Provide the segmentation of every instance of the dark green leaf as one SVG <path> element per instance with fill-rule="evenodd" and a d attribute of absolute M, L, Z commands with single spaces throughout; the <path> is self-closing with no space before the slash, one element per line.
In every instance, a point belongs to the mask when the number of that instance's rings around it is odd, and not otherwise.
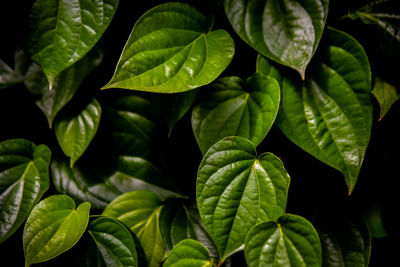
<path fill-rule="evenodd" d="M 274 79 L 259 73 L 256 73 L 249 78 L 245 82 L 238 77 L 224 77 L 213 83 L 204 100 L 200 105 L 195 107 L 192 112 L 192 127 L 198 144 L 203 154 L 207 152 L 208 148 L 223 138 L 229 136 L 240 136 L 245 137 L 257 145 L 264 139 L 271 127 L 274 121 L 278 111 L 280 96 L 279 84 Z"/>
<path fill-rule="evenodd" d="M 46 261 L 59 255 L 73 247 L 83 234 L 88 224 L 90 207 L 90 203 L 84 202 L 75 209 L 76 206 L 72 198 L 64 195 L 53 195 L 38 203 L 34 208 L 29 216 L 24 228 L 23 238 L 23 242 L 25 257 L 25 266 Z"/>
<path fill-rule="evenodd" d="M 228 18 L 237 34 L 247 43 L 263 55 L 279 63 L 287 66 L 299 72 L 304 80 L 306 68 L 315 52 L 323 32 L 328 12 L 328 0 L 300 0 L 296 1 L 288 0 L 225 0 L 225 10 Z"/>
<path fill-rule="evenodd" d="M 218 77 L 223 70 L 229 65 L 234 53 L 234 44 L 229 34 L 223 30 L 210 31 L 213 22 L 189 5 L 181 3 L 166 3 L 155 7 L 146 12 L 136 23 L 122 53 L 111 81 L 102 88 L 121 88 L 162 93 L 173 93 L 187 91 L 208 84 Z"/>
<path fill-rule="evenodd" d="M 249 267 L 258 266 L 297 266 L 320 267 L 322 258 L 321 246 L 318 234 L 310 222 L 299 216 L 289 214 L 285 214 L 279 218 L 276 222 L 271 221 L 262 223 L 251 229 L 246 238 L 245 247 L 245 253 L 246 261 Z"/>
<path fill-rule="evenodd" d="M 43 194 L 49 187 L 49 177 L 48 170 L 51 154 L 50 150 L 44 145 L 35 146 L 32 142 L 21 139 L 12 139 L 0 143 L 0 243 L 4 241 L 18 229 L 26 219 L 35 205 L 39 201 Z"/>
<path fill-rule="evenodd" d="M 36 0 L 32 8 L 28 22 L 27 39 L 26 47 L 33 60 L 41 66 L 49 82 L 49 88 L 53 88 L 53 82 L 55 78 L 59 73 L 73 64 L 83 57 L 96 43 L 100 38 L 110 23 L 118 5 L 118 0 L 99 0 L 95 1 L 87 0 Z"/>
<path fill-rule="evenodd" d="M 163 265 L 163 267 L 213 267 L 213 262 L 210 258 L 208 250 L 199 242 L 195 240 L 187 239 L 177 244 L 169 254 L 167 259 Z"/>
<path fill-rule="evenodd" d="M 396 87 L 393 85 L 383 80 L 377 76 L 375 76 L 375 84 L 372 93 L 374 95 L 378 102 L 380 106 L 380 120 L 386 115 L 392 105 L 400 98 Z"/>
<path fill-rule="evenodd" d="M 25 77 L 25 73 L 27 69 L 27 65 L 28 61 L 26 56 L 24 52 L 22 50 L 18 50 L 15 52 L 14 61 L 14 69 L 13 69 L 9 66 L 1 59 L 0 60 L 0 89 L 8 87 L 23 82 Z"/>
<path fill-rule="evenodd" d="M 222 262 L 234 252 L 243 247 L 246 234 L 256 223 L 267 220 L 276 219 L 284 213 L 286 206 L 287 196 L 290 178 L 279 159 L 270 153 L 264 153 L 257 157 L 253 143 L 242 137 L 229 137 L 220 141 L 211 147 L 203 158 L 199 168 L 196 187 L 197 201 L 201 217 L 216 245 Z"/>
<path fill-rule="evenodd" d="M 373 238 L 383 238 L 389 235 L 385 228 L 384 221 L 382 215 L 382 210 L 383 209 L 378 206 L 373 206 L 367 209 L 363 214 L 364 217 L 367 223 L 370 230 L 371 236 Z"/>

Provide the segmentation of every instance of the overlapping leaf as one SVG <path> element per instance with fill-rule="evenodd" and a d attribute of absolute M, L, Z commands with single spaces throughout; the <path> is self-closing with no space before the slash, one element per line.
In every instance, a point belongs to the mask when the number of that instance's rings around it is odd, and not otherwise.
<path fill-rule="evenodd" d="M 170 253 L 167 259 L 163 265 L 163 267 L 213 267 L 213 262 L 210 258 L 208 251 L 201 243 L 195 240 L 185 239 L 176 245 Z"/>
<path fill-rule="evenodd" d="M 18 50 L 15 52 L 14 59 L 14 69 L 12 68 L 6 63 L 1 59 L 0 60 L 0 89 L 8 87 L 23 82 L 25 78 L 25 73 L 27 69 L 28 62 L 27 58 L 25 54 L 22 50 Z"/>
<path fill-rule="evenodd" d="M 383 80 L 379 77 L 375 75 L 375 84 L 372 93 L 374 95 L 378 102 L 380 106 L 380 120 L 385 116 L 391 107 L 395 102 L 399 100 L 399 95 L 395 86 Z"/>

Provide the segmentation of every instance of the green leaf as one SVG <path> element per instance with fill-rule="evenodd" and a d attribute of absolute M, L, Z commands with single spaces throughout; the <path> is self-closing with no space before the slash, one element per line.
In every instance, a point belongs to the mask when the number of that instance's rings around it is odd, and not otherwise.
<path fill-rule="evenodd" d="M 259 57 L 258 62 L 258 71 L 262 73 L 267 72 L 282 76 L 277 80 L 280 80 L 282 93 L 280 108 L 276 122 L 284 134 L 294 143 L 318 159 L 343 173 L 350 194 L 354 188 L 365 154 L 366 149 L 370 138 L 372 121 L 372 111 L 373 107 L 370 96 L 371 90 L 371 73 L 367 57 L 361 45 L 350 36 L 342 32 L 329 28 L 324 36 L 323 42 L 316 57 L 310 65 L 308 78 L 303 82 L 287 73 L 276 69 L 273 71 L 269 68 L 263 69 L 269 64 L 265 58 Z"/>
<path fill-rule="evenodd" d="M 400 98 L 396 87 L 393 85 L 383 80 L 377 76 L 375 76 L 375 84 L 372 93 L 375 97 L 377 100 L 380 106 L 380 116 L 379 120 L 383 119 L 383 118 L 387 113 L 393 104 Z"/>
<path fill-rule="evenodd" d="M 55 126 L 55 131 L 57 139 L 63 151 L 70 159 L 70 167 L 72 168 L 77 159 L 83 154 L 95 135 L 99 126 L 101 115 L 101 106 L 94 98 L 86 107 L 77 114 L 66 114 L 57 120 Z"/>
<path fill-rule="evenodd" d="M 10 236 L 21 226 L 28 216 L 36 203 L 38 202 L 44 193 L 49 187 L 49 177 L 48 170 L 50 162 L 51 153 L 47 146 L 43 145 L 36 146 L 32 142 L 21 139 L 13 139 L 0 142 L 0 244 Z"/>
<path fill-rule="evenodd" d="M 16 50 L 14 57 L 14 69 L 13 69 L 9 66 L 1 59 L 0 60 L 0 89 L 8 87 L 23 82 L 25 78 L 25 73 L 27 69 L 27 63 L 28 61 L 25 54 L 22 50 Z"/>
<path fill-rule="evenodd" d="M 216 245 L 222 262 L 243 246 L 247 232 L 258 222 L 275 219 L 282 215 L 285 211 L 290 178 L 281 161 L 271 153 L 264 153 L 257 157 L 253 143 L 242 137 L 229 137 L 220 141 L 211 147 L 203 158 L 199 168 L 196 187 L 197 202 L 201 217 Z"/>
<path fill-rule="evenodd" d="M 134 27 L 122 53 L 111 81 L 102 88 L 120 88 L 162 93 L 174 93 L 187 91 L 207 84 L 215 80 L 229 64 L 233 57 L 234 51 L 234 43 L 229 34 L 223 30 L 210 31 L 213 22 L 194 8 L 186 4 L 180 3 L 165 3 L 152 8 L 139 18 Z"/>
<path fill-rule="evenodd" d="M 89 227 L 89 232 L 95 241 L 98 249 L 106 266 L 119 266 L 123 267 L 128 266 L 139 266 L 135 247 L 135 243 L 128 229 L 115 219 L 104 217 L 100 217 L 92 222 Z"/>
<path fill-rule="evenodd" d="M 383 238 L 388 236 L 388 232 L 386 231 L 384 221 L 385 221 L 382 212 L 382 208 L 378 206 L 372 206 L 367 209 L 367 210 L 363 212 L 363 216 L 368 225 L 370 232 L 372 238 Z"/>
<path fill-rule="evenodd" d="M 25 266 L 46 261 L 59 255 L 73 247 L 83 234 L 88 224 L 90 207 L 90 203 L 86 202 L 79 205 L 75 211 L 76 206 L 72 198 L 65 195 L 53 195 L 38 203 L 34 208 L 29 216 L 24 228 L 23 239 L 23 244 L 25 256 Z"/>
<path fill-rule="evenodd" d="M 118 5 L 118 0 L 100 0 L 96 1 L 84 0 L 37 0 L 32 7 L 28 22 L 27 39 L 26 48 L 32 59 L 40 65 L 46 75 L 49 82 L 49 88 L 53 88 L 53 82 L 55 78 L 59 73 L 73 64 L 87 54 L 100 38 L 110 23 Z"/>
<path fill-rule="evenodd" d="M 192 112 L 192 128 L 198 144 L 203 154 L 207 152 L 208 148 L 223 138 L 229 136 L 240 136 L 245 137 L 257 145 L 264 139 L 271 127 L 274 121 L 278 111 L 280 96 L 279 84 L 272 78 L 259 73 L 256 73 L 244 81 L 238 77 L 225 77 L 218 80 L 211 86 L 200 105 L 196 106 Z"/>
<path fill-rule="evenodd" d="M 224 5 L 227 16 L 232 26 L 236 32 L 245 42 L 251 46 L 261 54 L 275 61 L 298 71 L 304 80 L 306 68 L 315 52 L 323 32 L 328 12 L 329 0 L 300 0 L 296 1 L 288 0 L 225 0 Z"/>
<path fill-rule="evenodd" d="M 163 267 L 213 267 L 213 262 L 210 258 L 208 250 L 199 242 L 195 240 L 187 239 L 177 244 L 169 254 L 167 259 L 163 265 Z"/>
<path fill-rule="evenodd" d="M 167 252 L 160 233 L 159 226 L 159 218 L 162 205 L 160 198 L 154 193 L 150 191 L 138 190 L 123 194 L 115 199 L 107 206 L 102 215 L 117 219 L 123 223 L 135 233 L 139 239 L 144 249 L 150 267 L 155 267 L 160 265 L 166 257 Z"/>

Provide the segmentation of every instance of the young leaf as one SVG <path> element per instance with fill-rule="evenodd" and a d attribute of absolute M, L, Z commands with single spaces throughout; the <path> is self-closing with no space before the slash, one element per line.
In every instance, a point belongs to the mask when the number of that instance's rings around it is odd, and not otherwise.
<path fill-rule="evenodd" d="M 34 206 L 40 199 L 44 193 L 49 187 L 49 178 L 48 169 L 50 161 L 51 153 L 47 146 L 43 145 L 35 146 L 32 142 L 21 139 L 14 139 L 0 142 L 0 234 L 0 243 L 4 241 L 18 229 L 26 219 Z"/>
<path fill-rule="evenodd" d="M 75 209 L 76 205 L 72 198 L 65 195 L 53 195 L 38 203 L 34 208 L 29 216 L 24 228 L 23 237 L 23 244 L 25 256 L 25 266 L 46 261 L 59 255 L 73 247 L 83 234 L 88 224 L 90 207 L 90 203 L 84 202 Z"/>
<path fill-rule="evenodd" d="M 245 247 L 245 253 L 246 261 L 249 267 L 258 266 L 297 266 L 320 267 L 322 262 L 321 244 L 317 233 L 312 224 L 302 217 L 289 214 L 285 214 L 275 222 L 271 221 L 262 223 L 251 229 L 246 238 Z"/>
<path fill-rule="evenodd" d="M 229 64 L 234 54 L 234 43 L 229 34 L 223 30 L 210 31 L 213 22 L 194 8 L 186 4 L 180 3 L 165 3 L 152 8 L 139 18 L 134 27 L 122 53 L 111 81 L 102 88 L 120 88 L 162 93 L 174 93 L 187 91 L 207 84 L 215 80 Z"/>
<path fill-rule="evenodd" d="M 375 76 L 375 84 L 372 93 L 375 97 L 377 100 L 380 106 L 380 116 L 379 120 L 383 119 L 383 118 L 387 113 L 393 104 L 400 98 L 396 87 L 393 85 L 383 80 L 377 76 Z"/>
<path fill-rule="evenodd" d="M 247 43 L 264 56 L 298 71 L 304 80 L 306 68 L 314 54 L 322 35 L 327 17 L 329 0 L 301 0 L 297 1 L 285 0 L 225 0 L 224 5 L 227 16 L 232 26 L 238 35 Z"/>
<path fill-rule="evenodd" d="M 77 159 L 82 155 L 95 135 L 99 126 L 101 115 L 101 106 L 94 98 L 84 109 L 77 114 L 67 114 L 56 120 L 55 131 L 57 139 L 63 151 L 70 159 L 70 167 L 72 168 Z"/>
<path fill-rule="evenodd" d="M 32 7 L 29 19 L 28 24 L 26 49 L 34 61 L 38 63 L 42 68 L 47 77 L 49 84 L 49 88 L 53 88 L 53 82 L 55 78 L 59 73 L 73 64 L 84 56 L 95 45 L 109 25 L 116 10 L 118 5 L 118 0 L 100 0 L 96 1 L 84 0 L 37 0 Z"/>
<path fill-rule="evenodd" d="M 163 267 L 213 267 L 213 262 L 210 258 L 208 251 L 201 243 L 195 240 L 187 239 L 177 244 L 169 254 L 167 259 L 163 265 Z"/>
<path fill-rule="evenodd" d="M 271 127 L 274 121 L 278 111 L 280 96 L 279 84 L 274 79 L 259 73 L 256 73 L 244 82 L 238 77 L 224 77 L 213 83 L 204 100 L 201 104 L 195 107 L 192 112 L 192 128 L 198 144 L 203 154 L 207 152 L 208 148 L 223 138 L 229 136 L 240 136 L 245 137 L 257 145 L 264 139 Z"/>
<path fill-rule="evenodd" d="M 220 261 L 225 261 L 227 257 L 243 247 L 246 234 L 256 223 L 266 220 L 275 220 L 285 212 L 287 196 L 290 178 L 281 161 L 271 153 L 264 153 L 257 157 L 253 143 L 242 137 L 229 137 L 220 141 L 211 147 L 203 158 L 199 168 L 196 187 L 197 202 L 201 217 L 216 245 L 220 256 Z"/>

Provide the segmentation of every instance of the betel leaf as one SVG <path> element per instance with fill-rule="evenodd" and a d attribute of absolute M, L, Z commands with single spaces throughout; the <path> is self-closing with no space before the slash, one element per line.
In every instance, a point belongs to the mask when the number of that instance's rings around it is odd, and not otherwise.
<path fill-rule="evenodd" d="M 320 267 L 322 262 L 322 257 L 321 246 L 318 234 L 310 222 L 299 216 L 289 214 L 285 214 L 276 221 L 263 222 L 251 229 L 246 238 L 245 249 L 245 253 L 246 261 L 249 267 L 258 266 L 297 266 Z"/>
<path fill-rule="evenodd" d="M 298 71 L 304 79 L 306 68 L 316 50 L 322 35 L 327 17 L 329 0 L 300 0 L 296 1 L 288 0 L 224 0 L 225 11 L 232 26 L 238 35 L 247 43 L 264 56 Z"/>
<path fill-rule="evenodd" d="M 203 158 L 199 168 L 196 187 L 197 202 L 201 217 L 210 235 L 214 240 L 220 256 L 220 261 L 224 261 L 229 256 L 243 247 L 246 234 L 256 223 L 266 220 L 275 220 L 285 212 L 287 196 L 290 178 L 281 161 L 271 153 L 263 153 L 257 157 L 254 145 L 248 140 L 242 137 L 227 137 L 211 147 Z"/>
<path fill-rule="evenodd" d="M 0 89 L 8 87 L 23 82 L 25 78 L 25 73 L 27 69 L 28 63 L 29 62 L 25 54 L 22 50 L 16 50 L 14 57 L 14 68 L 12 68 L 5 62 L 1 59 L 0 60 Z"/>
<path fill-rule="evenodd" d="M 245 137 L 257 145 L 264 139 L 271 127 L 274 121 L 278 111 L 280 96 L 280 92 L 279 85 L 276 80 L 272 78 L 259 73 L 255 73 L 244 82 L 241 78 L 233 76 L 221 78 L 211 85 L 205 96 L 203 101 L 192 110 L 192 128 L 198 144 L 203 154 L 207 152 L 208 148 L 223 138 L 229 136 L 240 136 Z"/>
<path fill-rule="evenodd" d="M 329 27 L 326 32 L 318 53 L 310 65 L 307 79 L 303 82 L 287 73 L 280 71 L 269 64 L 265 58 L 259 57 L 257 67 L 259 72 L 276 75 L 281 84 L 282 93 L 280 107 L 276 122 L 278 126 L 289 139 L 304 150 L 323 162 L 340 171 L 344 174 L 349 193 L 353 190 L 365 155 L 371 132 L 373 106 L 370 98 L 371 90 L 371 73 L 367 57 L 361 45 L 349 35 Z"/>
<path fill-rule="evenodd" d="M 199 242 L 195 240 L 189 239 L 185 239 L 176 245 L 173 249 L 168 256 L 167 260 L 164 262 L 163 267 L 213 267 L 213 262 L 210 258 L 208 250 Z"/>
<path fill-rule="evenodd" d="M 192 6 L 182 3 L 165 3 L 152 8 L 139 18 L 134 27 L 122 53 L 111 81 L 102 88 L 120 88 L 162 93 L 174 93 L 187 91 L 211 83 L 228 66 L 233 57 L 234 51 L 234 43 L 229 34 L 223 30 L 210 31 L 213 22 Z"/>
<path fill-rule="evenodd" d="M 121 223 L 114 219 L 106 217 L 101 217 L 91 222 L 89 229 L 89 233 L 93 238 L 105 264 L 105 266 L 117 266 L 126 267 L 124 266 L 134 267 L 139 266 L 136 252 L 135 243 L 128 229 Z"/>
<path fill-rule="evenodd" d="M 379 120 L 383 119 L 383 118 L 387 113 L 393 104 L 400 98 L 396 87 L 388 82 L 385 81 L 380 78 L 381 77 L 375 76 L 375 84 L 372 93 L 374 95 L 378 102 L 380 106 L 380 116 Z"/>
<path fill-rule="evenodd" d="M 41 66 L 49 82 L 49 88 L 53 88 L 53 82 L 55 78 L 59 73 L 73 64 L 87 54 L 100 38 L 110 23 L 118 5 L 118 0 L 99 0 L 95 1 L 87 0 L 36 0 L 31 10 L 28 23 L 26 47 L 28 53 L 32 58 L 36 62 Z"/>
<path fill-rule="evenodd" d="M 160 233 L 159 226 L 159 217 L 162 206 L 160 198 L 154 193 L 150 191 L 140 190 L 139 190 L 123 194 L 115 199 L 107 206 L 102 215 L 117 219 L 123 223 L 133 231 L 139 239 L 143 247 L 150 267 L 155 267 L 160 265 L 166 257 L 167 252 Z"/>
<path fill-rule="evenodd" d="M 101 115 L 101 106 L 94 98 L 86 107 L 77 114 L 65 114 L 57 119 L 55 125 L 55 131 L 57 139 L 63 151 L 70 159 L 70 167 L 72 168 L 77 159 L 83 154 L 95 135 L 99 126 Z"/>
<path fill-rule="evenodd" d="M 90 207 L 90 203 L 84 202 L 75 209 L 76 205 L 72 198 L 65 195 L 53 195 L 43 200 L 36 205 L 29 216 L 24 228 L 23 237 L 23 244 L 25 256 L 25 266 L 46 261 L 59 255 L 73 247 L 83 234 L 88 224 Z"/>
<path fill-rule="evenodd" d="M 36 203 L 38 202 L 44 193 L 49 187 L 49 179 L 48 168 L 50 163 L 51 153 L 47 146 L 43 145 L 36 146 L 32 142 L 21 139 L 14 139 L 0 142 L 0 244 L 10 236 L 21 226 L 28 216 Z"/>

